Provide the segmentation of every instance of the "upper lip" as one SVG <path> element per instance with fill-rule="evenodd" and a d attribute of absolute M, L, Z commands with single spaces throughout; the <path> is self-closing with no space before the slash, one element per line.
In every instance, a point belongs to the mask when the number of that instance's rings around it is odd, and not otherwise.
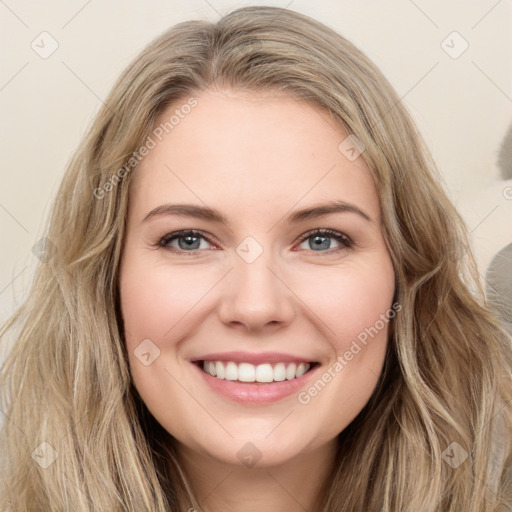
<path fill-rule="evenodd" d="M 301 363 L 301 362 L 308 363 L 314 362 L 313 360 L 297 356 L 290 354 L 274 352 L 268 352 L 254 353 L 239 351 L 234 351 L 228 352 L 211 353 L 190 359 L 192 362 L 205 361 L 232 361 L 236 363 L 241 363 L 245 362 L 253 364 L 288 362 Z"/>

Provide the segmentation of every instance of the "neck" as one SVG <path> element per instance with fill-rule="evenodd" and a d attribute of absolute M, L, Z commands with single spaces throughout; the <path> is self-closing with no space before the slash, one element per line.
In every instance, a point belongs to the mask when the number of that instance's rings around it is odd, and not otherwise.
<path fill-rule="evenodd" d="M 195 497 L 201 508 L 201 512 L 259 512 L 263 510 L 270 512 L 314 512 L 318 511 L 319 503 L 324 485 L 330 475 L 336 452 L 337 441 L 335 439 L 327 444 L 310 452 L 300 454 L 280 465 L 247 467 L 243 465 L 233 465 L 214 459 L 207 455 L 196 452 L 180 444 L 178 451 L 178 459 L 188 478 Z M 189 499 L 185 499 L 181 509 L 192 512 L 194 509 Z"/>

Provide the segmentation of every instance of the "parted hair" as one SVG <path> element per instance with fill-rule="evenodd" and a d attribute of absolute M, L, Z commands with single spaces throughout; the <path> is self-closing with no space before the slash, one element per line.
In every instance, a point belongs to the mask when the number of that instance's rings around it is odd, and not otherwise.
<path fill-rule="evenodd" d="M 281 91 L 319 107 L 348 134 L 353 134 L 365 147 L 361 156 L 370 170 L 379 195 L 384 235 L 396 273 L 396 301 L 403 307 L 392 321 L 385 363 L 373 395 L 355 419 L 340 434 L 336 462 L 319 495 L 317 512 L 503 512 L 512 510 L 511 442 L 512 350 L 510 333 L 486 303 L 464 223 L 445 193 L 439 173 L 403 102 L 377 67 L 347 39 L 325 25 L 299 13 L 280 8 L 255 6 L 233 10 L 217 22 L 189 21 L 175 25 L 148 45 L 122 73 L 68 164 L 45 228 L 46 250 L 24 302 L 3 325 L 1 343 L 6 355 L 0 374 L 4 421 L 1 433 L 1 510 L 12 508 L 14 512 L 56 511 L 162 512 L 202 508 L 178 460 L 173 440 L 150 414 L 133 386 L 128 363 L 119 298 L 119 269 L 125 231 L 129 184 L 138 166 L 126 166 L 154 129 L 156 119 L 171 102 L 199 97 L 207 87 Z M 37 463 L 38 456 L 51 464 Z"/>

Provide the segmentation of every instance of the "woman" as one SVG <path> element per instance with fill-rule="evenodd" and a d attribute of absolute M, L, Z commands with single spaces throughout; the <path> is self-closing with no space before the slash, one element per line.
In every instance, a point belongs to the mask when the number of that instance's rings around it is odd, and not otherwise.
<path fill-rule="evenodd" d="M 3 434 L 3 507 L 18 510 L 169 510 L 444 511 L 485 512 L 511 510 L 511 337 L 485 305 L 463 223 L 438 183 L 435 168 L 407 112 L 380 71 L 346 39 L 306 16 L 274 7 L 249 7 L 234 11 L 215 24 L 195 21 L 178 24 L 147 47 L 121 76 L 68 168 L 51 215 L 44 254 L 29 297 L 4 330 L 20 329 L 1 375 L 6 418 Z"/>

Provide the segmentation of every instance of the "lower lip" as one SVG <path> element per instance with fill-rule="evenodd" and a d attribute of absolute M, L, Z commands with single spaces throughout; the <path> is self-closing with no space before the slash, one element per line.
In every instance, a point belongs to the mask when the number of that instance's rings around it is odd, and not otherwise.
<path fill-rule="evenodd" d="M 238 381 L 231 381 L 214 377 L 202 370 L 197 364 L 193 364 L 206 382 L 211 388 L 219 394 L 236 402 L 246 404 L 265 404 L 275 402 L 298 392 L 305 384 L 310 377 L 318 369 L 318 365 L 314 367 L 300 377 L 279 382 L 265 383 L 242 383 Z"/>

